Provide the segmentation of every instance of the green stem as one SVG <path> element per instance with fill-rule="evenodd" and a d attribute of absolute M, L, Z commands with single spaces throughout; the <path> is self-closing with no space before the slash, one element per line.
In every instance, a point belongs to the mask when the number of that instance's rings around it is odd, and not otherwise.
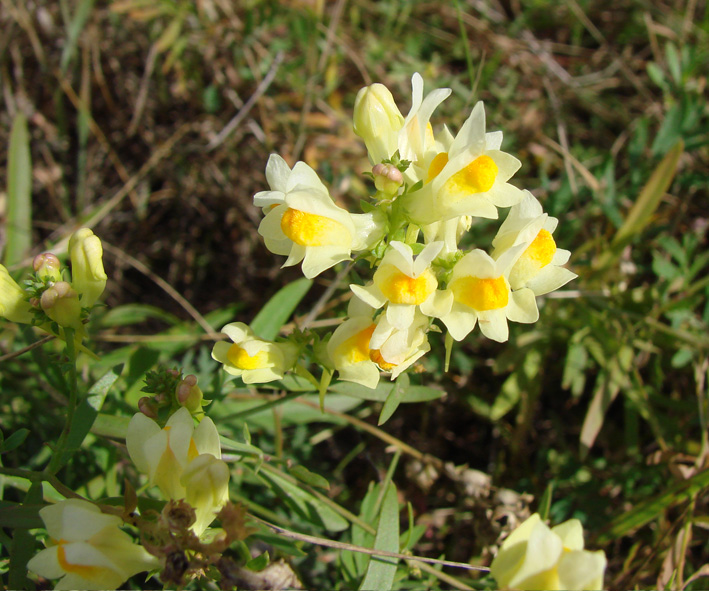
<path fill-rule="evenodd" d="M 75 330 L 64 326 L 64 336 L 66 344 L 66 351 L 69 362 L 69 368 L 67 385 L 68 391 L 68 402 L 66 420 L 52 457 L 48 465 L 45 470 L 45 474 L 49 477 L 56 474 L 65 462 L 65 454 L 67 443 L 77 404 L 78 394 L 78 384 L 76 363 L 77 357 L 76 348 L 74 339 L 75 335 Z"/>
<path fill-rule="evenodd" d="M 320 383 L 310 371 L 300 364 L 296 364 L 294 368 L 295 373 L 299 376 L 309 381 L 315 387 L 316 391 L 320 391 Z"/>

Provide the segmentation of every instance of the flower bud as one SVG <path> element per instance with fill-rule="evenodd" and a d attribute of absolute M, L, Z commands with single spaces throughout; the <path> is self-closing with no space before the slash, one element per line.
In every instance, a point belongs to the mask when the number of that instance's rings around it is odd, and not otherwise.
<path fill-rule="evenodd" d="M 176 396 L 178 403 L 188 409 L 193 414 L 201 410 L 201 403 L 203 398 L 203 394 L 197 383 L 197 378 L 193 375 L 189 375 L 179 382 L 176 388 Z"/>
<path fill-rule="evenodd" d="M 68 282 L 63 281 L 59 281 L 44 291 L 41 297 L 40 302 L 42 309 L 46 312 L 47 316 L 63 327 L 76 328 L 81 328 L 81 305 L 79 301 L 79 295 Z"/>
<path fill-rule="evenodd" d="M 0 316 L 14 322 L 31 324 L 33 317 L 30 304 L 25 300 L 26 294 L 18 284 L 14 281 L 5 267 L 0 264 Z"/>
<path fill-rule="evenodd" d="M 370 160 L 374 163 L 379 163 L 391 157 L 397 149 L 398 133 L 403 127 L 404 119 L 395 103 L 391 92 L 383 85 L 378 83 L 362 88 L 356 98 L 354 108 L 354 132 L 364 140 L 369 153 Z"/>
<path fill-rule="evenodd" d="M 93 306 L 105 289 L 107 278 L 102 262 L 103 251 L 100 239 L 88 228 L 82 228 L 72 235 L 69 242 L 69 249 L 72 271 L 72 284 L 81 297 L 81 304 L 84 308 Z"/>
<path fill-rule="evenodd" d="M 43 253 L 36 256 L 33 261 L 33 268 L 39 279 L 54 282 L 61 281 L 61 265 L 59 260 L 53 253 Z"/>
<path fill-rule="evenodd" d="M 157 419 L 158 417 L 157 406 L 151 397 L 144 396 L 146 397 L 141 397 L 138 401 L 138 407 L 141 413 L 147 417 L 151 419 Z"/>
<path fill-rule="evenodd" d="M 381 163 L 374 166 L 372 170 L 374 176 L 375 188 L 388 196 L 393 196 L 397 194 L 399 188 L 403 183 L 403 175 L 397 167 L 391 164 L 383 164 Z"/>

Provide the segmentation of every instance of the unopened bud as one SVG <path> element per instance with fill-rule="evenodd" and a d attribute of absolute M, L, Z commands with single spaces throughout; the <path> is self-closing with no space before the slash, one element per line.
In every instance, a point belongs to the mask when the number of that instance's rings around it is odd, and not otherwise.
<path fill-rule="evenodd" d="M 61 281 L 61 264 L 58 258 L 53 253 L 43 253 L 36 256 L 33 261 L 33 268 L 37 275 L 40 279 L 54 282 Z"/>
<path fill-rule="evenodd" d="M 81 307 L 78 294 L 67 281 L 58 281 L 42 293 L 40 301 L 41 308 L 45 311 L 48 317 L 64 327 L 77 328 L 81 327 Z"/>
<path fill-rule="evenodd" d="M 69 249 L 72 271 L 72 283 L 77 291 L 81 294 L 82 304 L 85 308 L 93 306 L 106 287 L 107 276 L 104 270 L 102 258 L 103 252 L 101 241 L 89 228 L 82 228 L 72 235 L 69 242 Z"/>
<path fill-rule="evenodd" d="M 385 164 L 381 163 L 374 166 L 372 170 L 374 177 L 374 182 L 377 190 L 389 196 L 393 196 L 397 193 L 399 188 L 403 183 L 403 176 L 400 170 L 395 166 L 391 164 Z"/>
<path fill-rule="evenodd" d="M 371 162 L 377 163 L 389 158 L 397 150 L 398 134 L 404 123 L 404 119 L 395 103 L 390 91 L 384 85 L 376 83 L 361 89 L 355 100 L 353 121 L 355 133 L 365 141 Z"/>
<path fill-rule="evenodd" d="M 201 410 L 201 403 L 203 398 L 203 394 L 197 383 L 197 378 L 193 375 L 188 375 L 178 383 L 176 390 L 176 397 L 179 404 L 187 408 L 191 414 Z"/>
<path fill-rule="evenodd" d="M 147 397 L 141 397 L 138 402 L 138 407 L 141 413 L 142 413 L 149 418 L 154 419 L 158 419 L 157 406 L 152 399 L 153 398 Z"/>

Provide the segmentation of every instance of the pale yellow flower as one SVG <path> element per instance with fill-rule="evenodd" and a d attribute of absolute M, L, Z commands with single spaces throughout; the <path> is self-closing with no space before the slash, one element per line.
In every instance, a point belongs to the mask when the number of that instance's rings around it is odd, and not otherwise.
<path fill-rule="evenodd" d="M 522 165 L 516 158 L 500 150 L 502 133 L 486 133 L 484 106 L 478 101 L 468 119 L 454 138 L 446 129 L 439 137 L 436 150 L 427 152 L 423 164 L 426 170 L 418 173 L 425 184 L 421 189 L 407 195 L 406 207 L 409 217 L 416 223 L 423 225 L 464 215 L 496 219 L 498 207 L 509 207 L 521 201 L 523 197 L 522 191 L 507 182 Z"/>
<path fill-rule="evenodd" d="M 506 589 L 531 590 L 597 590 L 603 588 L 603 578 L 606 565 L 606 558 L 603 551 L 592 552 L 584 550 L 583 531 L 580 521 L 572 519 L 550 529 L 541 519 L 539 514 L 534 514 L 511 533 L 501 546 L 490 568 L 490 572 L 500 587 Z"/>
<path fill-rule="evenodd" d="M 433 305 L 434 310 L 432 314 L 441 319 L 454 339 L 460 341 L 470 333 L 478 322 L 482 332 L 486 337 L 499 342 L 507 341 L 509 334 L 507 320 L 525 323 L 535 322 L 538 318 L 538 311 L 533 293 L 529 288 L 511 292 L 508 277 L 510 268 L 521 247 L 517 247 L 508 251 L 496 261 L 483 251 L 478 249 L 467 254 L 456 264 L 446 290 L 437 293 Z"/>
<path fill-rule="evenodd" d="M 297 353 L 297 347 L 291 343 L 278 343 L 258 338 L 246 324 L 238 322 L 226 325 L 221 331 L 231 338 L 232 343 L 222 341 L 215 344 L 212 351 L 212 357 L 223 365 L 225 370 L 232 375 L 241 377 L 245 384 L 258 383 L 264 383 L 284 378 L 285 373 L 295 364 Z"/>
<path fill-rule="evenodd" d="M 509 275 L 510 286 L 514 290 L 526 287 L 532 290 L 535 295 L 542 295 L 559 288 L 575 278 L 576 274 L 560 266 L 568 262 L 570 252 L 557 247 L 552 235 L 558 224 L 558 220 L 543 213 L 542 208 L 537 199 L 530 192 L 526 191 L 522 202 L 512 207 L 507 217 L 501 226 L 493 242 L 493 258 L 497 258 L 505 251 L 520 244 L 525 244 L 526 247 L 514 264 Z"/>
<path fill-rule="evenodd" d="M 160 562 L 142 547 L 133 543 L 129 535 L 118 528 L 123 523 L 119 517 L 102 513 L 94 504 L 78 499 L 69 499 L 40 509 L 39 513 L 49 535 L 49 546 L 34 556 L 26 565 L 29 570 L 49 579 L 60 579 L 54 589 L 84 589 L 88 590 L 117 589 L 129 578 L 140 572 L 157 568 Z"/>
<path fill-rule="evenodd" d="M 29 324 L 33 318 L 32 309 L 26 298 L 26 294 L 22 288 L 16 283 L 4 266 L 0 265 L 0 316 L 1 316 L 13 322 Z"/>
<path fill-rule="evenodd" d="M 212 420 L 206 416 L 196 428 L 189 409 L 182 407 L 169 418 L 165 427 L 161 429 L 157 423 L 140 412 L 134 415 L 129 424 L 126 436 L 126 443 L 130 457 L 138 469 L 149 477 L 149 485 L 158 485 L 165 498 L 175 500 L 184 499 L 195 509 L 197 521 L 191 528 L 199 536 L 213 520 L 216 513 L 226 502 L 229 471 L 225 463 L 221 461 L 221 451 L 218 432 Z"/>
<path fill-rule="evenodd" d="M 266 246 L 271 252 L 288 257 L 283 266 L 291 266 L 302 262 L 302 269 L 305 276 L 310 279 L 339 262 L 350 259 L 351 252 L 368 248 L 380 239 L 384 231 L 382 222 L 372 213 L 354 215 L 335 204 L 315 173 L 303 163 L 298 163 L 291 172 L 280 157 L 272 156 L 269 162 L 274 190 L 257 194 L 254 199 L 255 203 L 263 207 L 266 214 L 259 227 L 259 233 L 263 236 Z"/>
<path fill-rule="evenodd" d="M 443 247 L 442 242 L 435 242 L 427 245 L 415 259 L 410 245 L 397 241 L 392 241 L 373 277 L 373 282 L 366 286 L 349 285 L 356 296 L 373 308 L 377 309 L 387 304 L 386 315 L 389 324 L 399 330 L 406 330 L 413 322 L 417 309 L 429 316 L 430 304 L 438 286 L 437 278 L 431 264 Z"/>

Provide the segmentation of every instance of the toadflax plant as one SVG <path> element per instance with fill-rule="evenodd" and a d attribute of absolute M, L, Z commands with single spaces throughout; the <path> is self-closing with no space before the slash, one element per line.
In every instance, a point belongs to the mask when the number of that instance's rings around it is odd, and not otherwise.
<path fill-rule="evenodd" d="M 415 526 L 400 534 L 399 496 L 392 481 L 399 450 L 385 480 L 369 488 L 359 518 L 313 488 L 328 489 L 327 479 L 253 444 L 245 422 L 243 444 L 221 436 L 219 421 L 206 416 L 211 400 L 205 400 L 196 376 L 173 368 L 148 371 L 134 417 L 102 415 L 103 434 L 125 440 L 126 485 L 122 497 L 87 499 L 91 486 L 71 490 L 59 477 L 93 426 L 109 387 L 121 376 L 122 366 L 116 366 L 89 388 L 82 388 L 77 362 L 80 353 L 97 358 L 87 347 L 87 322 L 106 284 L 101 240 L 85 227 L 68 240 L 71 273 L 49 252 L 33 259 L 33 274 L 20 285 L 0 265 L 0 316 L 51 333 L 65 349 L 57 366 L 57 382 L 68 403 L 64 426 L 42 470 L 0 468 L 0 473 L 31 482 L 15 526 L 13 542 L 31 539 L 42 525 L 46 533 L 45 548 L 35 552 L 12 550 L 10 582 L 23 586 L 26 572 L 56 581 L 56 588 L 114 589 L 142 572 L 158 576 L 165 586 L 182 588 L 201 578 L 208 588 L 301 588 L 296 575 L 284 561 L 271 562 L 267 551 L 254 558 L 245 540 L 260 533 L 270 546 L 293 539 L 381 557 L 366 563 L 343 552 L 341 571 L 345 579 L 360 581 L 360 588 L 392 589 L 399 566 L 409 569 L 413 559 L 490 572 L 497 585 L 509 589 L 592 589 L 601 587 L 606 564 L 605 553 L 585 550 L 581 522 L 573 519 L 550 529 L 536 513 L 507 537 L 489 568 L 412 556 Z M 287 257 L 283 266 L 299 265 L 308 280 L 344 261 L 366 261 L 372 273 L 367 282 L 351 284 L 347 314 L 329 335 L 306 329 L 274 342 L 262 337 L 253 326 L 233 321 L 222 328 L 228 339 L 215 343 L 211 354 L 227 374 L 249 386 L 280 381 L 286 390 L 289 371 L 306 380 L 320 392 L 321 407 L 332 376 L 374 390 L 384 373 L 396 382 L 385 401 L 380 423 L 392 415 L 409 383 L 405 371 L 430 351 L 429 334 L 444 331 L 447 357 L 454 343 L 468 337 L 478 326 L 483 336 L 502 343 L 509 338 L 508 322 L 533 323 L 539 318 L 535 297 L 559 288 L 576 276 L 564 267 L 570 252 L 557 248 L 553 235 L 558 222 L 544 213 L 535 196 L 509 183 L 521 163 L 501 150 L 502 132 L 486 132 L 483 104 L 478 103 L 455 136 L 445 127 L 435 132 L 430 121 L 436 107 L 451 94 L 449 89 L 437 89 L 424 96 L 422 76 L 414 74 L 411 111 L 404 118 L 387 88 L 377 83 L 360 90 L 355 103 L 354 128 L 367 147 L 375 192 L 354 214 L 336 204 L 315 171 L 302 161 L 291 167 L 276 153 L 267 160 L 266 175 L 270 189 L 255 194 L 253 203 L 264 211 L 259 231 L 271 252 Z M 271 490 L 309 526 L 339 533 L 352 528 L 350 544 L 291 531 L 246 511 L 259 506 L 234 490 L 248 475 Z M 458 247 L 467 233 L 475 244 L 477 219 L 498 219 L 501 209 L 509 210 L 489 249 Z M 0 453 L 14 450 L 28 434 L 19 431 L 0 444 Z M 211 380 L 219 397 L 223 373 Z M 43 485 L 52 486 L 52 497 L 43 498 Z M 320 380 L 310 371 L 310 365 L 320 366 Z M 430 567 L 428 571 L 446 581 L 444 573 Z M 280 519 L 278 513 L 267 509 L 268 519 Z M 130 477 L 144 485 L 133 488 Z"/>
<path fill-rule="evenodd" d="M 341 262 L 353 259 L 367 261 L 373 270 L 370 283 L 349 285 L 353 297 L 345 319 L 326 340 L 325 354 L 315 355 L 324 367 L 337 371 L 340 379 L 375 389 L 383 372 L 394 379 L 430 350 L 429 333 L 445 330 L 448 354 L 454 341 L 464 340 L 478 325 L 483 336 L 502 343 L 509 338 L 508 322 L 535 323 L 539 316 L 535 297 L 560 288 L 577 275 L 562 266 L 568 261 L 570 252 L 558 248 L 552 235 L 559 221 L 546 215 L 536 197 L 508 182 L 521 165 L 515 157 L 501 150 L 502 131 L 486 132 L 484 105 L 479 101 L 455 136 L 445 126 L 435 133 L 430 121 L 436 107 L 450 95 L 450 89 L 436 89 L 424 97 L 423 79 L 414 73 L 411 111 L 404 118 L 387 88 L 379 83 L 364 88 L 356 96 L 353 128 L 366 144 L 376 191 L 360 213 L 351 213 L 336 204 L 314 170 L 301 161 L 291 168 L 274 153 L 265 168 L 270 190 L 257 193 L 253 201 L 265 214 L 258 230 L 271 252 L 288 257 L 283 266 L 301 264 L 304 275 L 309 279 Z M 283 366 L 274 355 L 258 354 L 219 343 L 213 355 L 231 373 L 244 372 L 251 384 L 282 375 Z M 464 235 L 471 234 L 474 242 L 476 219 L 498 219 L 501 209 L 509 210 L 488 252 L 478 247 L 465 252 L 458 246 Z"/>

